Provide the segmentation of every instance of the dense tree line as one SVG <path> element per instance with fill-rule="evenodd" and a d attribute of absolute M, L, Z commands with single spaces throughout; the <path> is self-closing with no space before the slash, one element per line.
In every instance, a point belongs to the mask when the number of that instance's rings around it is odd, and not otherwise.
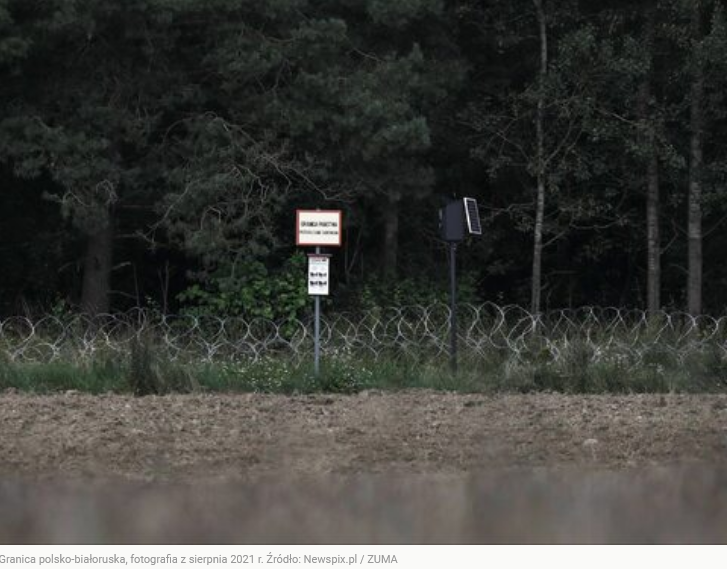
<path fill-rule="evenodd" d="M 295 208 L 338 208 L 344 210 L 345 244 L 334 256 L 334 303 L 341 307 L 431 300 L 445 296 L 446 257 L 437 232 L 437 210 L 447 199 L 472 195 L 480 204 L 485 235 L 460 248 L 464 297 L 522 304 L 535 310 L 590 304 L 721 313 L 727 301 L 727 265 L 721 261 L 727 242 L 727 152 L 727 23 L 722 0 L 581 1 L 575 0 L 129 0 L 0 0 L 0 313 L 78 309 L 94 313 L 140 306 L 274 316 L 294 315 L 306 309 L 303 260 L 293 244 Z"/>

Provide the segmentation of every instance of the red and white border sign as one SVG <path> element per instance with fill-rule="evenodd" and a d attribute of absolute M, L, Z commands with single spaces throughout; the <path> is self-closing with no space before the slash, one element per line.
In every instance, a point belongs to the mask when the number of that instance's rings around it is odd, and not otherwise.
<path fill-rule="evenodd" d="M 299 246 L 316 246 L 339 247 L 342 245 L 342 210 L 296 210 L 296 244 Z"/>

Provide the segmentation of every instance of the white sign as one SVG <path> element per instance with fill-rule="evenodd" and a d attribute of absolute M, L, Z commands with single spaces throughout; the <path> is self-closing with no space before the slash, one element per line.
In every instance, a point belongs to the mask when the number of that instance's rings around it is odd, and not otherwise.
<path fill-rule="evenodd" d="M 339 210 L 296 210 L 296 244 L 299 246 L 342 246 L 342 212 Z"/>
<path fill-rule="evenodd" d="M 325 296 L 329 295 L 329 256 L 317 255 L 309 255 L 308 260 L 308 294 Z"/>

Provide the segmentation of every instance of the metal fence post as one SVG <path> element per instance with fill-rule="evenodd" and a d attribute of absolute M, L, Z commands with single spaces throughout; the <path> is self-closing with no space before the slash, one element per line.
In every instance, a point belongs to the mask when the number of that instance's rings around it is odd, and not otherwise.
<path fill-rule="evenodd" d="M 457 317 L 456 294 L 457 290 L 456 281 L 456 258 L 457 242 L 450 242 L 450 366 L 453 374 L 457 374 Z"/>

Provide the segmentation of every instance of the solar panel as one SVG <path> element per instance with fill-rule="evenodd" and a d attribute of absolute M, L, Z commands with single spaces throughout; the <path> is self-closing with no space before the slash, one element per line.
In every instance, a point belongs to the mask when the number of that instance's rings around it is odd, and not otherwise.
<path fill-rule="evenodd" d="M 478 207 L 477 201 L 472 198 L 464 198 L 464 207 L 466 215 L 467 228 L 469 233 L 475 235 L 482 235 L 482 230 Z"/>

